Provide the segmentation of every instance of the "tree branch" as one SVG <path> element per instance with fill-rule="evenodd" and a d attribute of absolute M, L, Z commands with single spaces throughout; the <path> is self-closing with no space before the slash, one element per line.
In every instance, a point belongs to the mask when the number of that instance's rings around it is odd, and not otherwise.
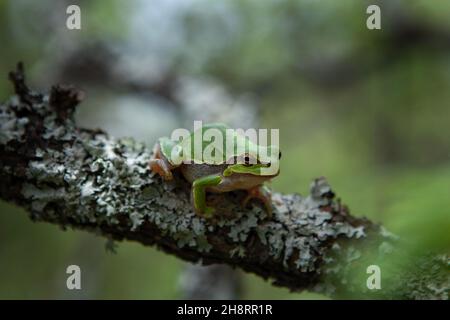
<path fill-rule="evenodd" d="M 373 297 L 422 298 L 426 297 L 447 298 L 449 285 L 446 270 L 448 259 L 445 255 L 432 263 L 439 269 L 426 284 L 417 285 L 415 293 L 403 288 L 404 281 L 398 281 L 377 293 L 369 292 L 364 282 L 360 285 L 351 285 L 352 271 L 362 263 L 361 254 L 368 245 L 386 255 L 395 238 L 379 226 L 366 219 L 351 216 L 347 208 L 336 199 L 332 190 L 324 178 L 313 180 L 310 196 L 273 194 L 273 216 L 269 219 L 262 208 L 254 204 L 252 208 L 244 209 L 239 205 L 244 193 L 237 192 L 221 195 L 210 195 L 208 201 L 216 201 L 219 213 L 214 220 L 206 220 L 194 214 L 190 200 L 190 186 L 177 174 L 174 181 L 166 183 L 149 170 L 148 163 L 151 153 L 145 146 L 131 139 L 114 139 L 103 132 L 77 128 L 72 116 L 76 105 L 82 100 L 82 94 L 72 87 L 58 85 L 52 88 L 50 95 L 35 94 L 26 87 L 23 69 L 21 65 L 10 76 L 17 94 L 0 106 L 0 175 L 1 181 L 0 196 L 25 208 L 33 220 L 50 222 L 62 226 L 89 230 L 116 240 L 134 240 L 146 245 L 153 245 L 182 259 L 205 264 L 225 263 L 273 280 L 274 284 L 294 290 L 310 290 L 336 297 Z"/>

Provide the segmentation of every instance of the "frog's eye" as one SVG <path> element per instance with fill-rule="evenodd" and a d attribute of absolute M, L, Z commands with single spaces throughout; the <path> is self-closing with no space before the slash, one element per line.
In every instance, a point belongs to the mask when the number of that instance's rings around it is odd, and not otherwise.
<path fill-rule="evenodd" d="M 257 160 L 251 156 L 250 155 L 246 155 L 238 158 L 239 162 L 245 166 L 249 166 L 257 163 Z"/>

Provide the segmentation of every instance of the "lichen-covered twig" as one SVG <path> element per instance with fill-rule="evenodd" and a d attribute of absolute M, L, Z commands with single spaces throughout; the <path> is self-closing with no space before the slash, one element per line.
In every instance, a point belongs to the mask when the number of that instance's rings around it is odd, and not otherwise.
<path fill-rule="evenodd" d="M 48 95 L 33 93 L 25 84 L 23 70 L 19 64 L 18 70 L 10 75 L 17 94 L 0 106 L 0 196 L 27 209 L 32 220 L 51 222 L 62 226 L 86 229 L 116 240 L 134 240 L 146 245 L 153 245 L 184 260 L 206 264 L 225 263 L 270 279 L 277 285 L 296 290 L 307 289 L 339 297 L 352 296 L 369 297 L 373 294 L 352 284 L 348 270 L 359 263 L 362 247 L 369 245 L 380 250 L 389 247 L 393 237 L 382 228 L 365 219 L 353 217 L 339 201 L 324 178 L 313 180 L 310 196 L 273 194 L 273 216 L 268 218 L 264 209 L 255 204 L 250 208 L 244 209 L 240 206 L 241 193 L 237 192 L 216 196 L 220 212 L 214 220 L 206 220 L 194 214 L 190 201 L 189 188 L 184 180 L 178 176 L 167 184 L 149 170 L 150 151 L 142 144 L 130 139 L 115 139 L 100 131 L 85 130 L 77 127 L 72 117 L 75 106 L 82 98 L 82 94 L 73 88 L 66 86 L 55 86 Z M 395 293 L 388 287 L 381 296 L 406 298 L 431 296 L 436 290 L 425 288 L 422 296 L 412 295 L 405 291 Z M 448 279 L 440 288 L 440 298 L 448 294 Z M 434 278 L 442 285 L 442 276 L 439 272 Z M 448 261 L 445 257 L 443 264 L 445 268 Z"/>

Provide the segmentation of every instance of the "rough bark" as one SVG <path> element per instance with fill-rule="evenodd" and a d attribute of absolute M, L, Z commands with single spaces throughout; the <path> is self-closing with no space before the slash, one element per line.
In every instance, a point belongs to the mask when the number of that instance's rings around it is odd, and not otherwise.
<path fill-rule="evenodd" d="M 368 290 L 365 284 L 353 281 L 353 272 L 362 266 L 365 247 L 384 255 L 389 254 L 396 242 L 395 237 L 381 227 L 364 218 L 353 217 L 336 196 L 324 178 L 315 179 L 311 185 L 311 193 L 306 197 L 296 194 L 273 193 L 273 216 L 269 218 L 262 207 L 255 203 L 249 208 L 242 208 L 240 204 L 243 195 L 240 191 L 222 195 L 210 195 L 208 201 L 214 201 L 218 209 L 216 218 L 207 220 L 194 214 L 190 200 L 190 186 L 177 174 L 174 181 L 166 183 L 149 170 L 148 163 L 151 153 L 143 144 L 130 139 L 115 139 L 100 131 L 87 130 L 77 127 L 72 117 L 76 106 L 82 99 L 82 94 L 72 87 L 59 85 L 52 88 L 49 96 L 33 92 L 26 86 L 22 66 L 10 75 L 17 94 L 0 106 L 0 197 L 26 208 L 33 220 L 50 222 L 61 226 L 89 230 L 116 240 L 134 240 L 146 245 L 153 245 L 184 260 L 206 264 L 224 263 L 272 280 L 274 284 L 294 290 L 310 290 L 337 297 L 430 298 L 449 298 L 448 257 L 444 255 L 422 258 L 420 266 L 430 271 L 420 273 L 407 271 L 376 292 Z"/>

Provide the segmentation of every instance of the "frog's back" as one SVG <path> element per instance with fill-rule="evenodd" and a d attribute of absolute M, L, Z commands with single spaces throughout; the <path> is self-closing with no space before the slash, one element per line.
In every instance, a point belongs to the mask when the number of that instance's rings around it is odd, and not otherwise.
<path fill-rule="evenodd" d="M 213 163 L 216 165 L 220 165 L 228 161 L 227 156 L 237 156 L 237 145 L 245 145 L 249 153 L 256 155 L 258 148 L 248 137 L 238 134 L 233 129 L 231 132 L 231 137 L 227 134 L 227 130 L 232 129 L 224 123 L 213 123 L 203 125 L 202 128 L 192 132 L 179 143 L 172 141 L 168 138 L 163 138 L 159 141 L 163 143 L 162 150 L 164 154 L 172 164 L 175 162 L 192 162 L 197 164 L 206 163 Z M 196 137 L 202 142 L 202 148 L 201 152 L 196 153 L 194 146 Z M 227 144 L 227 139 L 233 139 L 234 150 L 227 154 L 226 150 Z M 207 155 L 212 155 L 214 152 L 214 157 L 211 159 L 203 159 L 205 150 Z M 214 137 L 211 142 L 211 137 L 205 137 L 205 133 L 212 128 L 215 131 L 210 131 L 208 132 Z M 176 159 L 172 159 L 173 154 L 172 152 L 173 148 L 177 148 L 175 155 L 180 156 Z M 214 140 L 218 134 L 222 137 L 221 142 Z"/>
<path fill-rule="evenodd" d="M 218 134 L 222 136 L 222 145 L 217 147 L 217 143 L 213 144 L 215 145 L 214 152 L 218 153 L 221 160 L 218 165 L 223 163 L 226 161 L 224 152 L 226 145 L 226 135 L 227 129 L 232 129 L 225 124 L 221 123 L 210 123 L 208 124 L 204 124 L 201 129 L 194 131 L 179 144 L 183 151 L 189 150 L 190 154 L 184 154 L 182 158 L 191 160 L 196 163 L 199 164 L 206 162 L 203 158 L 203 151 L 210 146 L 211 142 L 212 141 L 203 139 L 204 135 L 206 131 L 212 129 L 216 130 L 216 132 L 212 134 L 215 136 Z M 196 136 L 198 136 L 202 144 L 202 151 L 196 155 L 194 145 Z"/>

